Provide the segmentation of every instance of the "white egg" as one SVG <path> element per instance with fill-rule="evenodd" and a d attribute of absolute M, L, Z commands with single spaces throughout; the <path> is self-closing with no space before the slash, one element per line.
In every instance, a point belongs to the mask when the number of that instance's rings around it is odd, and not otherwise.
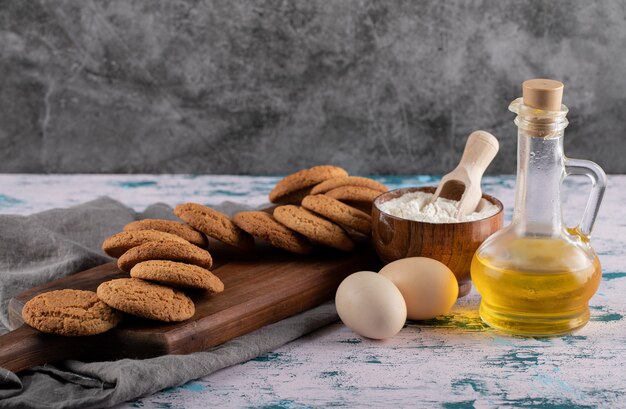
<path fill-rule="evenodd" d="M 452 271 L 444 264 L 434 259 L 423 257 L 412 257 L 395 261 L 386 265 L 379 273 L 392 281 L 403 295 L 407 308 L 407 318 L 413 320 L 422 320 L 431 319 L 448 312 L 455 302 L 458 296 L 458 283 Z"/>
<path fill-rule="evenodd" d="M 404 325 L 407 317 L 407 309 L 403 296 L 395 285 L 387 278 L 371 271 L 362 271 L 353 274 L 344 279 L 337 290 L 335 299 L 337 312 L 343 323 L 357 333 L 365 337 L 376 339 L 383 339 L 388 338 L 398 333 Z"/>

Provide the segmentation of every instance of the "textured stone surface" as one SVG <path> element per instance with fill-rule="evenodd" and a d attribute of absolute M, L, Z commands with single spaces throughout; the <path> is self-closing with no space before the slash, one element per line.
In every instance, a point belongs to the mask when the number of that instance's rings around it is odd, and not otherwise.
<path fill-rule="evenodd" d="M 0 4 L 0 172 L 168 172 L 282 174 L 319 163 L 334 163 L 360 174 L 446 173 L 458 160 L 468 133 L 478 128 L 494 132 L 501 140 L 501 153 L 490 170 L 495 173 L 515 171 L 515 128 L 507 104 L 519 95 L 523 79 L 545 76 L 563 80 L 566 86 L 565 102 L 571 110 L 565 145 L 568 155 L 596 160 L 610 172 L 625 172 L 622 113 L 626 107 L 626 23 L 626 3 L 620 0 L 590 1 L 391 1 L 132 1 L 34 1 L 4 0 Z"/>

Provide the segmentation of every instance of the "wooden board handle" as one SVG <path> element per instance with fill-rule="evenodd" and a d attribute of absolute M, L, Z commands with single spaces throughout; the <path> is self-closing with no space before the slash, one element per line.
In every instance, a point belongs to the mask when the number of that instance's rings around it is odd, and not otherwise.
<path fill-rule="evenodd" d="M 42 333 L 26 325 L 24 325 L 4 335 L 0 336 L 0 366 L 14 372 L 18 372 L 34 366 L 56 361 L 72 357 L 77 357 L 77 352 L 81 355 L 87 352 L 88 346 L 83 337 L 64 337 L 47 334 Z"/>

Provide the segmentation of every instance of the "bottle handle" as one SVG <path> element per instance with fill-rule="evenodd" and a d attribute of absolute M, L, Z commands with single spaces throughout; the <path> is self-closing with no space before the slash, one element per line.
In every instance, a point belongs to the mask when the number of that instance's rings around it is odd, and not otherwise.
<path fill-rule="evenodd" d="M 595 222 L 602 199 L 607 185 L 607 176 L 601 167 L 594 162 L 588 160 L 565 158 L 564 162 L 565 168 L 565 176 L 576 175 L 584 175 L 589 177 L 592 182 L 592 188 L 581 221 L 576 229 L 584 238 L 589 239 Z"/>

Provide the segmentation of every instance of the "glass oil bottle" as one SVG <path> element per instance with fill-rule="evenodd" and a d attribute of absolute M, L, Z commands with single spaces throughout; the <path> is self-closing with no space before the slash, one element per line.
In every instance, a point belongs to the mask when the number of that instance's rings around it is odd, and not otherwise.
<path fill-rule="evenodd" d="M 494 328 L 516 335 L 529 336 L 551 336 L 565 334 L 585 325 L 589 319 L 589 300 L 597 290 L 601 277 L 600 262 L 589 242 L 591 232 L 606 185 L 606 175 L 598 165 L 590 161 L 566 158 L 563 152 L 564 129 L 568 124 L 566 117 L 568 110 L 561 103 L 563 84 L 557 81 L 537 79 L 523 82 L 523 97 L 512 102 L 508 109 L 517 114 L 515 122 L 518 127 L 518 160 L 515 207 L 511 224 L 488 238 L 477 251 L 472 261 L 471 272 L 472 281 L 481 296 L 480 315 L 483 321 Z M 562 218 L 560 190 L 563 179 L 572 174 L 587 175 L 592 181 L 592 189 L 580 225 L 573 228 L 564 227 Z"/>

